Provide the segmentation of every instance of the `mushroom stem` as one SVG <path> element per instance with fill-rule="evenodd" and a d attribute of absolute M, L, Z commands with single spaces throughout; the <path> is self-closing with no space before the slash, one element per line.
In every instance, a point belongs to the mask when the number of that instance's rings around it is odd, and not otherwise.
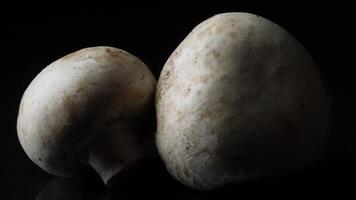
<path fill-rule="evenodd" d="M 143 150 L 137 139 L 135 134 L 130 130 L 120 130 L 120 131 L 113 133 L 108 134 L 104 139 L 96 142 L 88 149 L 88 164 L 95 169 L 95 170 L 100 176 L 106 185 L 110 186 L 111 179 L 117 175 L 126 168 L 130 166 L 138 161 L 143 158 Z"/>

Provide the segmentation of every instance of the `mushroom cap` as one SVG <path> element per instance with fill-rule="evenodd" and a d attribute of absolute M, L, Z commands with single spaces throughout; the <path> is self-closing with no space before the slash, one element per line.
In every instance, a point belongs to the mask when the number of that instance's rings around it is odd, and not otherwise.
<path fill-rule="evenodd" d="M 80 162 L 86 159 L 86 150 L 92 142 L 101 138 L 113 131 L 127 127 L 134 122 L 148 110 L 153 98 L 156 81 L 149 69 L 141 60 L 125 51 L 116 48 L 102 46 L 83 49 L 70 54 L 50 64 L 40 72 L 27 88 L 22 98 L 17 121 L 17 130 L 20 143 L 31 160 L 44 170 L 52 174 L 60 176 L 75 176 L 86 170 L 85 162 Z"/>
<path fill-rule="evenodd" d="M 163 67 L 156 89 L 156 102 L 157 122 L 156 143 L 160 154 L 169 172 L 179 181 L 191 187 L 202 190 L 209 190 L 232 182 L 248 180 L 282 174 L 308 166 L 319 158 L 327 140 L 329 113 L 329 102 L 321 81 L 319 69 L 308 53 L 297 40 L 281 27 L 266 19 L 249 13 L 223 13 L 210 18 L 198 25 L 184 40 L 172 54 Z"/>

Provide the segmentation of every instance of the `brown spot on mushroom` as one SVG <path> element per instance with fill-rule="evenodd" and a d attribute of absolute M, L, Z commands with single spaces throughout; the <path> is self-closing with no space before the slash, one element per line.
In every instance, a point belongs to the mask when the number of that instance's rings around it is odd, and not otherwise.
<path fill-rule="evenodd" d="M 196 63 L 198 59 L 198 56 L 195 56 L 194 59 Z"/>
<path fill-rule="evenodd" d="M 113 50 L 110 48 L 106 48 L 106 52 L 109 53 L 107 54 L 114 58 L 119 58 L 120 56 L 121 55 L 117 53 L 119 52 Z M 122 53 L 121 50 L 120 53 Z"/>
<path fill-rule="evenodd" d="M 202 75 L 204 76 L 200 76 L 199 80 L 204 83 L 208 83 L 207 82 L 209 78 L 209 75 Z"/>
<path fill-rule="evenodd" d="M 215 58 L 219 58 L 221 54 L 220 55 L 220 51 L 219 53 L 216 49 L 212 51 L 212 53 Z"/>
<path fill-rule="evenodd" d="M 164 75 L 164 79 L 167 80 L 165 79 L 169 79 L 170 75 L 170 71 L 168 70 L 167 70 Z"/>
<path fill-rule="evenodd" d="M 192 146 L 190 142 L 187 142 L 186 149 L 187 150 L 189 150 Z"/>
<path fill-rule="evenodd" d="M 202 93 L 201 90 L 197 90 L 196 94 L 197 96 L 201 96 Z"/>
<path fill-rule="evenodd" d="M 84 89 L 81 87 L 77 89 L 76 92 L 77 93 L 79 93 L 83 91 Z"/>
<path fill-rule="evenodd" d="M 200 32 L 199 30 L 196 36 L 198 38 L 200 38 L 204 36 L 205 32 L 205 31 L 200 30 Z"/>
<path fill-rule="evenodd" d="M 188 171 L 188 169 L 184 169 L 184 173 L 186 177 L 191 177 Z"/>
<path fill-rule="evenodd" d="M 183 95 L 187 95 L 186 96 L 190 94 L 191 88 L 191 84 L 190 82 L 187 89 L 183 91 Z"/>
<path fill-rule="evenodd" d="M 230 37 L 235 39 L 236 38 L 238 37 L 238 32 L 230 32 L 229 35 Z"/>
<path fill-rule="evenodd" d="M 180 55 L 181 51 L 175 51 L 171 56 L 169 59 L 170 61 L 169 60 L 170 64 L 174 64 L 174 60 Z"/>
<path fill-rule="evenodd" d="M 27 135 L 27 130 L 26 132 L 24 127 L 21 128 L 22 132 L 22 133 L 24 137 Z"/>
<path fill-rule="evenodd" d="M 214 114 L 214 113 L 208 110 L 204 110 L 206 111 L 203 111 L 199 113 L 199 117 L 202 119 L 206 118 L 210 118 L 215 115 Z"/>
<path fill-rule="evenodd" d="M 223 26 L 216 26 L 215 30 L 214 28 L 214 33 L 216 34 L 220 34 L 224 31 Z"/>

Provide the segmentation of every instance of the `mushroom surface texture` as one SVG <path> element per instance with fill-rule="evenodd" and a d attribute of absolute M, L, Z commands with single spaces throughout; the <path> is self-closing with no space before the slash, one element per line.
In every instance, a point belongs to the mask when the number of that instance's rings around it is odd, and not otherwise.
<path fill-rule="evenodd" d="M 306 167 L 318 160 L 322 155 L 327 142 L 329 115 L 329 100 L 323 87 L 318 67 L 303 46 L 283 28 L 262 17 L 247 13 L 223 13 L 211 17 L 194 28 L 172 54 L 165 64 L 157 85 L 155 101 L 157 121 L 156 144 L 161 157 L 171 175 L 184 184 L 199 190 L 209 190 L 238 181 L 243 181 L 286 174 Z"/>
<path fill-rule="evenodd" d="M 52 63 L 41 71 L 26 89 L 21 101 L 17 122 L 18 137 L 23 148 L 32 161 L 44 170 L 53 175 L 68 177 L 86 174 L 90 171 L 90 166 L 98 173 L 106 184 L 123 169 L 131 166 L 138 162 L 143 156 L 142 140 L 147 132 L 140 131 L 140 127 L 144 122 L 148 112 L 152 111 L 156 81 L 149 69 L 141 60 L 125 51 L 116 48 L 103 46 L 83 49 L 70 54 Z"/>

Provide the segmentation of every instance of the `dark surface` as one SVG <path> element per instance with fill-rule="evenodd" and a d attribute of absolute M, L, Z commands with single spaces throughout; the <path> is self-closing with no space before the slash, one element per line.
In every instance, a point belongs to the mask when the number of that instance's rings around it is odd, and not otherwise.
<path fill-rule="evenodd" d="M 260 3 L 251 1 L 228 3 L 218 1 L 211 3 L 203 2 L 194 4 L 186 2 L 149 3 L 125 5 L 118 1 L 116 5 L 93 5 L 89 3 L 79 6 L 68 4 L 50 4 L 43 8 L 38 5 L 12 5 L 1 7 L 0 24 L 2 57 L 1 69 L 2 117 L 0 153 L 0 199 L 36 199 L 76 199 L 130 199 L 134 196 L 143 198 L 148 197 L 152 198 L 162 196 L 169 198 L 209 198 L 214 199 L 229 195 L 235 198 L 257 196 L 271 197 L 278 196 L 289 198 L 298 195 L 302 197 L 319 196 L 327 197 L 331 194 L 344 195 L 352 195 L 356 178 L 355 166 L 356 156 L 355 109 L 356 72 L 354 58 L 355 33 L 353 29 L 355 25 L 351 11 L 352 6 L 338 1 L 331 3 L 307 3 L 299 1 L 294 3 Z M 27 158 L 18 141 L 16 133 L 16 118 L 21 97 L 28 84 L 43 68 L 55 60 L 67 54 L 85 47 L 107 45 L 124 49 L 137 56 L 147 64 L 157 78 L 168 56 L 194 27 L 203 20 L 215 14 L 230 11 L 241 11 L 254 13 L 270 19 L 285 28 L 305 46 L 320 66 L 324 81 L 332 102 L 332 115 L 330 147 L 325 159 L 317 165 L 292 175 L 284 177 L 238 184 L 207 193 L 193 191 L 174 181 L 167 173 L 157 157 L 145 165 L 143 170 L 129 176 L 126 181 L 118 188 L 107 190 L 96 176 L 86 179 L 60 179 L 47 174 L 40 169 Z"/>

